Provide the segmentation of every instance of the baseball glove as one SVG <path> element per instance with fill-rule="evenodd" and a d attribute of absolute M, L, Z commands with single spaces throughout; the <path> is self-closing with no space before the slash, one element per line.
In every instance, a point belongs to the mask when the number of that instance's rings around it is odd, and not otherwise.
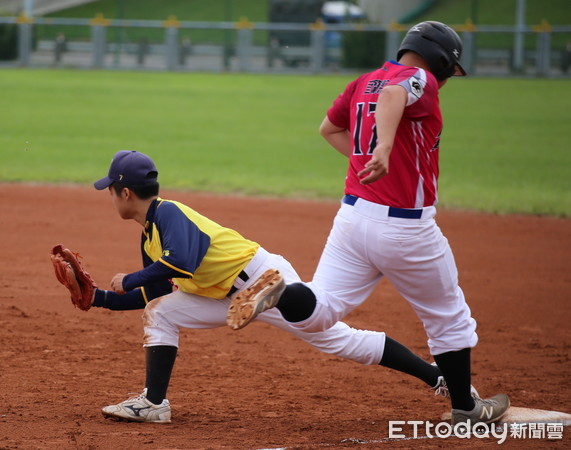
<path fill-rule="evenodd" d="M 67 248 L 60 244 L 55 246 L 52 250 L 50 255 L 54 268 L 56 277 L 60 283 L 64 285 L 69 291 L 71 295 L 71 300 L 74 306 L 82 310 L 86 311 L 90 309 L 93 301 L 95 290 L 97 286 L 91 276 L 83 267 L 80 261 L 82 257 L 77 253 L 73 252 Z"/>

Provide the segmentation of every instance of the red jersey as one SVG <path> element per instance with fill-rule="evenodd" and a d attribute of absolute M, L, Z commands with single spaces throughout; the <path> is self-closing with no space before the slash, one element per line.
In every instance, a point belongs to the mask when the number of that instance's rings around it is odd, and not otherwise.
<path fill-rule="evenodd" d="M 431 73 L 420 68 L 401 65 L 391 61 L 385 63 L 380 69 L 367 73 L 350 83 L 328 111 L 327 115 L 332 124 L 338 127 L 348 129 L 353 137 L 353 148 L 349 163 L 345 186 L 345 194 L 353 195 L 375 203 L 402 208 L 418 208 L 437 205 L 437 182 L 439 171 L 438 159 L 440 134 L 442 130 L 442 118 L 439 105 L 437 80 Z M 387 85 L 400 85 L 407 91 L 408 99 L 401 121 L 398 127 L 389 162 L 389 174 L 374 182 L 367 185 L 361 185 L 357 173 L 363 169 L 366 162 L 370 159 L 377 142 L 375 115 L 376 105 L 380 91 Z"/>

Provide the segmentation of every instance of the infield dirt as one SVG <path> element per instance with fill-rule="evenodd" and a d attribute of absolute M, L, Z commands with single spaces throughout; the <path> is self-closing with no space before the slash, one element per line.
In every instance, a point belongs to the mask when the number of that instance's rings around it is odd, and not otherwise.
<path fill-rule="evenodd" d="M 83 254 L 85 267 L 103 289 L 115 273 L 140 269 L 140 226 L 120 219 L 113 208 L 108 194 L 88 187 L 0 184 L 0 225 L 3 232 L 4 256 L 0 262 L 0 448 L 37 449 L 136 449 L 383 448 L 475 448 L 495 446 L 497 439 L 433 439 L 388 441 L 388 420 L 439 422 L 449 405 L 417 380 L 378 366 L 364 366 L 320 353 L 286 333 L 257 322 L 238 332 L 227 329 L 184 331 L 168 395 L 173 409 L 173 423 L 168 425 L 133 424 L 103 419 L 100 407 L 126 399 L 129 393 L 141 391 L 144 381 L 141 311 L 118 312 L 96 309 L 85 312 L 74 309 L 64 288 L 56 282 L 49 256 L 50 248 L 59 242 Z M 509 393 L 513 405 L 571 413 L 571 220 L 545 217 L 491 215 L 440 209 L 437 220 L 451 244 L 460 272 L 460 282 L 478 325 L 480 342 L 473 352 L 473 381 L 482 395 Z M 335 203 L 217 196 L 165 190 L 162 197 L 182 201 L 202 213 L 289 259 L 305 281 L 310 280 L 339 204 Z M 429 360 L 424 330 L 404 299 L 384 280 L 368 301 L 345 319 L 353 327 L 384 331 Z M 561 440 L 507 438 L 504 448 L 570 448 L 571 428 L 566 427 Z"/>

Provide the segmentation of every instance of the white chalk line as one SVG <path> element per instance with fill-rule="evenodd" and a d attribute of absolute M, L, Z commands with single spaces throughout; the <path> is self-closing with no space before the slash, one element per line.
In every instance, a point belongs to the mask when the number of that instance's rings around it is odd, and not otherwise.
<path fill-rule="evenodd" d="M 285 450 L 302 448 L 307 447 L 334 447 L 347 444 L 347 443 L 360 445 L 383 444 L 391 442 L 402 441 L 417 440 L 428 439 L 432 439 L 435 437 L 423 436 L 419 436 L 415 437 L 393 438 L 388 437 L 379 439 L 369 440 L 362 439 L 356 438 L 347 438 L 335 443 L 304 444 L 296 444 L 292 446 L 282 447 L 277 447 L 259 448 L 255 450 Z"/>
<path fill-rule="evenodd" d="M 388 437 L 372 440 L 368 440 L 356 438 L 346 438 L 336 443 L 325 443 L 297 444 L 292 446 L 261 448 L 255 450 L 287 450 L 296 448 L 313 447 L 334 447 L 348 443 L 360 445 L 383 444 L 393 442 L 428 439 L 434 439 L 436 436 L 409 436 L 411 437 L 395 438 Z M 504 427 L 509 426 L 515 423 L 559 423 L 565 426 L 571 425 L 570 415 L 554 411 L 530 410 L 537 414 L 532 418 L 527 418 L 527 420 L 517 420 L 513 423 L 505 422 L 497 424 L 495 428 L 495 432 L 502 432 Z M 543 418 L 539 417 L 537 413 L 542 413 Z M 473 433 L 469 433 L 467 437 L 472 437 Z M 496 436 L 489 436 L 493 439 Z M 557 417 L 552 417 L 553 413 Z"/>
<path fill-rule="evenodd" d="M 347 443 L 359 445 L 384 444 L 392 442 L 409 441 L 413 440 L 436 439 L 436 438 L 443 439 L 436 436 L 429 436 L 424 435 L 420 436 L 414 436 L 399 438 L 393 438 L 387 437 L 378 439 L 370 440 L 355 438 L 346 438 L 336 443 L 300 444 L 296 444 L 292 446 L 260 448 L 254 450 L 284 450 L 297 449 L 307 447 L 315 448 L 316 447 L 335 447 L 341 445 L 347 444 Z M 506 423 L 496 425 L 495 430 L 497 433 L 502 432 L 504 427 L 510 425 Z M 468 433 L 465 438 L 470 438 L 477 435 L 473 433 Z M 497 438 L 495 436 L 491 435 L 485 437 L 491 439 Z M 453 434 L 449 437 L 455 437 Z"/>

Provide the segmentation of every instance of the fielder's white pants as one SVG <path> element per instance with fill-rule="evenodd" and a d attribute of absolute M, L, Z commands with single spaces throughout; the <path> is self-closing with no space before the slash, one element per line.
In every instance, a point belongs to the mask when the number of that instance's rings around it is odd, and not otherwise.
<path fill-rule="evenodd" d="M 145 347 L 161 345 L 179 346 L 179 332 L 180 328 L 199 329 L 208 329 L 226 326 L 227 311 L 230 303 L 230 298 L 218 300 L 181 292 L 180 290 L 148 302 L 143 315 Z M 323 352 L 345 358 L 363 364 L 377 364 L 381 361 L 385 342 L 385 333 L 354 329 L 342 322 L 334 323 L 324 331 L 310 333 L 296 328 L 284 320 L 277 309 L 271 309 L 259 315 L 256 320 L 270 324 L 290 333 Z M 234 285 L 239 289 L 233 296 L 250 285 L 269 268 L 278 269 L 284 276 L 286 283 L 300 282 L 300 278 L 289 262 L 279 255 L 272 254 L 261 248 L 244 270 L 249 276 L 247 283 L 238 278 Z"/>
<path fill-rule="evenodd" d="M 351 311 L 366 300 L 383 276 L 387 277 L 397 290 L 410 304 L 422 322 L 428 338 L 428 345 L 432 355 L 474 347 L 477 343 L 476 325 L 458 282 L 458 274 L 453 255 L 448 242 L 434 220 L 436 209 L 432 207 L 424 208 L 420 219 L 397 218 L 388 216 L 389 207 L 358 199 L 354 206 L 342 204 L 338 212 L 312 282 L 307 284 L 317 296 L 317 306 L 311 317 L 304 321 L 292 324 L 301 330 L 314 331 L 325 329 L 343 318 Z"/>

